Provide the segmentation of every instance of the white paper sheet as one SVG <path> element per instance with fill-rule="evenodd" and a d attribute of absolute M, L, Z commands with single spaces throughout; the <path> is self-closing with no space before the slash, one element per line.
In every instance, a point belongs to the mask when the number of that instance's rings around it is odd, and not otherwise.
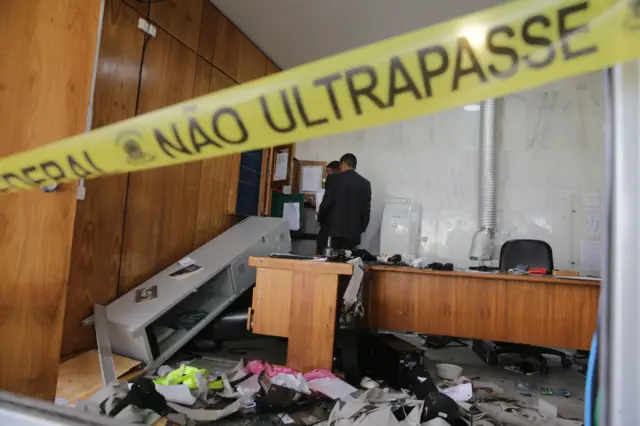
<path fill-rule="evenodd" d="M 305 394 L 311 394 L 310 389 L 307 381 L 303 377 L 301 373 L 298 373 L 297 375 L 285 373 L 280 373 L 273 376 L 270 380 L 272 384 L 292 389 Z"/>
<path fill-rule="evenodd" d="M 283 218 L 287 220 L 288 224 L 289 230 L 294 231 L 298 231 L 300 228 L 300 203 L 283 203 Z"/>
<path fill-rule="evenodd" d="M 188 256 L 179 260 L 178 263 L 180 266 L 185 267 L 189 266 L 196 263 L 195 260 Z"/>
<path fill-rule="evenodd" d="M 325 194 L 325 190 L 323 189 L 316 192 L 315 200 L 316 206 L 316 213 L 318 213 L 321 204 Z"/>
<path fill-rule="evenodd" d="M 322 189 L 323 171 L 323 166 L 308 165 L 310 166 L 302 166 L 301 188 L 301 192 L 310 193 L 315 193 Z"/>
<path fill-rule="evenodd" d="M 197 398 L 192 394 L 187 385 L 182 384 L 176 385 L 161 385 L 155 384 L 155 388 L 157 392 L 164 396 L 167 401 L 189 406 L 193 405 L 196 402 Z"/>
<path fill-rule="evenodd" d="M 281 152 L 276 154 L 276 162 L 273 180 L 278 181 L 286 180 L 288 172 L 288 152 Z"/>
<path fill-rule="evenodd" d="M 308 386 L 310 390 L 319 392 L 333 399 L 339 399 L 344 396 L 350 395 L 357 390 L 357 389 L 338 378 L 325 378 L 313 380 L 308 382 Z"/>
<path fill-rule="evenodd" d="M 557 418 L 558 411 L 557 407 L 549 402 L 544 400 L 545 399 L 540 398 L 538 401 L 538 411 L 543 414 L 553 419 Z"/>
<path fill-rule="evenodd" d="M 471 399 L 473 390 L 472 383 L 464 383 L 458 385 L 441 390 L 441 394 L 442 393 L 448 396 L 457 402 L 465 402 Z"/>
<path fill-rule="evenodd" d="M 601 258 L 602 256 L 601 241 L 583 240 L 580 245 L 581 265 L 581 271 L 600 271 L 601 267 Z"/>
<path fill-rule="evenodd" d="M 238 399 L 226 407 L 219 410 L 195 409 L 184 407 L 174 403 L 168 402 L 167 405 L 179 413 L 185 414 L 188 418 L 197 422 L 211 422 L 228 416 L 238 411 L 240 407 L 244 404 L 244 400 Z"/>

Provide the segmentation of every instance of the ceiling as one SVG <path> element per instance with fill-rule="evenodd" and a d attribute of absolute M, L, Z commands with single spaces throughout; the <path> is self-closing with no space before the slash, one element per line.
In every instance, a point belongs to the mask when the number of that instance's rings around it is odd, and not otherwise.
<path fill-rule="evenodd" d="M 505 0 L 210 0 L 281 68 L 285 69 L 407 32 L 502 3 Z"/>

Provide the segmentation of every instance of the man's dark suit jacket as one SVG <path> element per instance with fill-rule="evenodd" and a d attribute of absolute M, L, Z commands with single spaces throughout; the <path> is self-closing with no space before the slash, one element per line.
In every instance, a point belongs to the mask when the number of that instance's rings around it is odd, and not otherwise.
<path fill-rule="evenodd" d="M 322 224 L 328 223 L 330 227 L 329 234 L 332 238 L 343 238 L 356 245 L 360 244 L 361 235 L 367 228 L 370 218 L 371 196 L 371 186 L 369 181 L 361 176 L 354 170 L 347 170 L 341 173 L 331 176 L 331 183 L 327 186 L 325 194 L 318 213 L 318 221 Z"/>

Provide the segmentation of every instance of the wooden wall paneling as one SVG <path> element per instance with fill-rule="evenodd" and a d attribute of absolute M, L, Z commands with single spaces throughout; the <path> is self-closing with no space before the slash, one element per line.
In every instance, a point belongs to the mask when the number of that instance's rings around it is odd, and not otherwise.
<path fill-rule="evenodd" d="M 0 390 L 51 400 L 55 394 L 61 343 L 77 191 L 75 184 L 66 184 L 56 193 L 45 193 L 39 190 L 1 196 L 0 202 L 0 338 Z M 0 145 L 0 157 L 37 147 L 84 131 L 94 62 L 98 23 L 101 4 L 99 0 L 68 0 L 29 2 L 22 0 L 2 0 L 0 22 L 4 43 L 0 44 L 0 127 L 4 130 Z"/>
<path fill-rule="evenodd" d="M 273 148 L 266 148 L 262 150 L 262 168 L 260 171 L 260 196 L 258 199 L 258 216 L 269 216 L 271 209 L 267 210 L 267 202 L 270 198 L 271 190 L 271 157 L 273 154 Z"/>
<path fill-rule="evenodd" d="M 240 34 L 239 39 L 237 77 L 237 81 L 240 83 L 248 82 L 262 77 L 266 75 L 266 70 L 267 58 L 244 34 Z"/>
<path fill-rule="evenodd" d="M 240 168 L 241 158 L 241 153 L 236 154 L 232 154 L 226 157 L 228 164 L 229 175 L 230 177 L 228 185 L 227 209 L 227 213 L 233 216 L 236 212 Z"/>
<path fill-rule="evenodd" d="M 125 224 L 119 292 L 123 294 L 193 250 L 201 163 L 197 162 L 133 173 L 130 177 Z M 149 41 L 146 53 L 139 105 L 140 114 L 192 98 L 196 65 L 196 54 L 159 28 L 156 38 Z"/>
<path fill-rule="evenodd" d="M 122 1 L 138 12 L 142 17 L 146 17 L 149 10 L 150 2 L 152 2 L 155 0 L 119 0 Z"/>
<path fill-rule="evenodd" d="M 200 29 L 200 34 L 197 53 L 208 61 L 208 62 L 213 63 L 213 58 L 216 32 L 218 19 L 219 19 L 220 13 L 209 0 L 203 0 L 203 5 Z"/>
<path fill-rule="evenodd" d="M 231 177 L 229 187 L 230 188 L 229 195 L 227 201 L 227 212 L 232 215 L 236 214 L 237 201 L 238 195 L 238 190 L 240 169 L 241 159 L 241 153 L 233 154 L 229 155 Z"/>
<path fill-rule="evenodd" d="M 216 33 L 214 45 L 213 64 L 223 72 L 237 81 L 239 46 L 241 34 L 231 21 L 223 15 L 219 14 L 216 27 Z"/>
<path fill-rule="evenodd" d="M 230 186 L 234 175 L 237 179 L 238 173 L 232 174 L 233 156 L 225 156 L 208 159 L 202 161 L 200 177 L 200 185 L 198 197 L 198 209 L 196 225 L 195 247 L 199 246 L 207 242 L 235 224 L 235 219 L 228 214 L 228 201 L 232 194 L 236 194 L 237 188 L 237 180 L 235 186 Z M 212 66 L 209 91 L 214 92 L 236 85 L 236 83 L 216 68 Z"/>
<path fill-rule="evenodd" d="M 192 97 L 194 98 L 202 96 L 208 94 L 210 91 L 210 83 L 212 70 L 212 66 L 205 60 L 197 56 L 195 72 Z"/>
<path fill-rule="evenodd" d="M 152 1 L 150 12 L 150 19 L 167 32 L 194 51 L 198 51 L 200 31 L 203 3 L 208 3 L 208 0 L 163 0 L 161 1 Z"/>
<path fill-rule="evenodd" d="M 107 304 L 117 296 L 123 224 L 128 174 L 100 178 L 86 181 L 86 198 L 77 203 L 67 297 L 67 304 L 61 354 L 64 356 L 95 347 L 95 333 L 92 327 L 83 327 L 80 322 L 92 313 L 94 303 Z M 137 28 L 139 14 L 119 0 L 107 0 L 105 10 L 94 98 L 93 128 L 98 128 L 134 116 L 138 81 L 135 71 L 139 68 L 145 34 Z"/>
<path fill-rule="evenodd" d="M 271 75 L 280 72 L 280 70 L 277 65 L 267 58 L 266 61 L 266 68 L 265 75 Z"/>

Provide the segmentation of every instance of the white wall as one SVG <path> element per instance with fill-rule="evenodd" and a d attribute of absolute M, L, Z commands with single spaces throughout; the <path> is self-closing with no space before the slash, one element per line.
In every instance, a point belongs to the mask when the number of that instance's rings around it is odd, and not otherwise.
<path fill-rule="evenodd" d="M 585 195 L 602 193 L 603 183 L 603 143 L 604 135 L 603 82 L 600 74 L 590 74 L 508 97 L 503 100 L 499 123 L 498 188 L 498 243 L 513 238 L 534 238 L 546 240 L 553 247 L 556 267 L 572 268 L 572 262 L 580 269 L 580 241 L 586 238 L 598 240 L 599 236 L 585 237 L 588 220 L 583 201 Z M 426 260 L 452 261 L 458 266 L 469 266 L 468 253 L 471 238 L 478 226 L 478 165 L 480 113 L 467 111 L 461 108 L 386 126 L 299 143 L 296 148 L 296 158 L 307 160 L 337 160 L 343 153 L 350 152 L 358 157 L 358 172 L 371 181 L 373 194 L 371 223 L 363 238 L 363 246 L 373 252 L 379 252 L 380 222 L 385 201 L 393 197 L 410 197 L 420 201 L 423 209 L 422 235 L 429 240 L 421 246 L 421 254 Z"/>

